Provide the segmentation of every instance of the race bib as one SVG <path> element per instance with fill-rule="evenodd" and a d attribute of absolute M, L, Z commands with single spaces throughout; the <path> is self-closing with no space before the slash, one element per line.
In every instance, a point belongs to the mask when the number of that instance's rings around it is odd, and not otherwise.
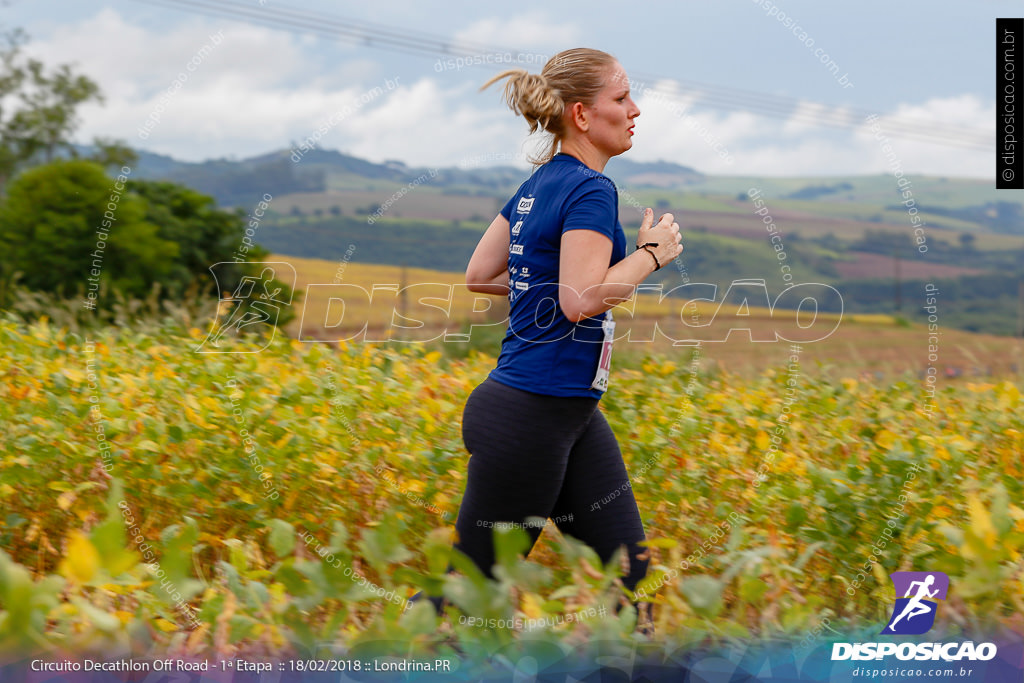
<path fill-rule="evenodd" d="M 606 312 L 605 318 L 602 324 L 603 338 L 601 353 L 597 370 L 591 388 L 603 391 L 607 390 L 610 371 L 610 362 L 614 337 L 615 322 L 610 310 Z"/>

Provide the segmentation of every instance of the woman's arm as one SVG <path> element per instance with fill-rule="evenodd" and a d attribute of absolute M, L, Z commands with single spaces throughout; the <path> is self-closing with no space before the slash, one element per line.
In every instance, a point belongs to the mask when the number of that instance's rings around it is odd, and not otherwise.
<path fill-rule="evenodd" d="M 499 295 L 507 295 L 509 291 L 508 281 L 509 221 L 499 214 L 492 222 L 481 238 L 469 262 L 466 272 L 466 284 L 469 291 Z"/>
<path fill-rule="evenodd" d="M 612 251 L 612 241 L 605 235 L 594 230 L 576 229 L 565 232 L 562 237 L 559 270 L 559 301 L 562 311 L 570 321 L 576 322 L 599 314 L 632 297 L 637 286 L 656 270 L 654 258 L 644 250 L 635 251 L 612 267 L 608 267 Z M 657 242 L 659 247 L 651 247 L 660 264 L 665 265 L 682 251 L 678 226 L 672 214 L 664 214 L 658 224 L 653 225 L 653 211 L 647 208 L 638 236 L 639 243 Z"/>

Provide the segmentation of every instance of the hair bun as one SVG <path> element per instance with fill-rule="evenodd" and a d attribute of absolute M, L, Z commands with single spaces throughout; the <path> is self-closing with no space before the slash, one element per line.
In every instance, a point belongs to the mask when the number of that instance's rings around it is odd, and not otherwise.
<path fill-rule="evenodd" d="M 508 105 L 514 112 L 523 116 L 529 124 L 531 134 L 539 129 L 556 132 L 550 128 L 557 128 L 557 122 L 563 112 L 564 104 L 557 89 L 553 88 L 543 74 L 532 74 L 524 69 L 515 69 L 503 72 L 489 81 L 482 87 L 486 87 L 497 81 L 507 77 L 504 92 L 504 97 Z"/>

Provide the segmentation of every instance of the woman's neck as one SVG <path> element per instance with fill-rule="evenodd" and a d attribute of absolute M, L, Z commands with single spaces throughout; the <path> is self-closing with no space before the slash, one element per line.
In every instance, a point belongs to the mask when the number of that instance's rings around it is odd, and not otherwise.
<path fill-rule="evenodd" d="M 564 139 L 561 143 L 559 152 L 571 155 L 593 170 L 602 174 L 609 157 L 600 151 L 590 143 L 584 139 Z"/>

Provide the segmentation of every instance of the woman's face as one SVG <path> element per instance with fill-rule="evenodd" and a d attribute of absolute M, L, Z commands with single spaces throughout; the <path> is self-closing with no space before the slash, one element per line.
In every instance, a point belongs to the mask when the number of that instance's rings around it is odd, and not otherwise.
<path fill-rule="evenodd" d="M 591 114 L 591 124 L 587 134 L 593 144 L 610 157 L 620 154 L 631 148 L 633 132 L 634 120 L 641 112 L 631 97 L 629 83 L 625 70 L 617 61 L 609 69 L 605 84 L 592 105 L 588 109 Z"/>

